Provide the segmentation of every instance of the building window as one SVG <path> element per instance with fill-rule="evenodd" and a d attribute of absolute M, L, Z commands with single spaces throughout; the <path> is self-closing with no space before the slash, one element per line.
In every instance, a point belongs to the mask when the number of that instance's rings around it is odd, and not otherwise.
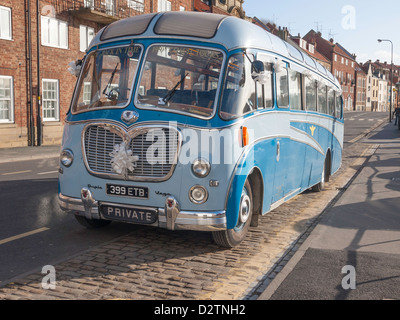
<path fill-rule="evenodd" d="M 14 105 L 13 100 L 13 78 L 10 76 L 0 76 L 0 123 L 4 123 L 13 122 Z"/>
<path fill-rule="evenodd" d="M 52 18 L 43 16 L 41 18 L 41 35 L 42 45 L 60 48 L 68 49 L 68 26 L 67 22 Z"/>
<path fill-rule="evenodd" d="M 58 80 L 50 79 L 42 79 L 42 90 L 43 120 L 46 121 L 59 121 L 59 85 Z"/>
<path fill-rule="evenodd" d="M 139 12 L 144 12 L 144 0 L 127 0 L 128 7 L 133 9 Z"/>
<path fill-rule="evenodd" d="M 171 1 L 165 0 L 158 0 L 158 12 L 167 11 L 171 11 Z"/>
<path fill-rule="evenodd" d="M 80 51 L 85 52 L 89 46 L 89 45 L 94 37 L 94 28 L 88 27 L 89 26 L 80 25 Z"/>
<path fill-rule="evenodd" d="M 89 8 L 93 9 L 94 7 L 94 0 L 84 0 L 84 6 L 85 8 Z"/>
<path fill-rule="evenodd" d="M 6 7 L 0 6 L 0 39 L 12 40 L 12 33 L 11 14 L 11 9 Z"/>
<path fill-rule="evenodd" d="M 178 7 L 180 8 L 180 11 L 185 11 L 185 7 L 183 6 Z"/>
<path fill-rule="evenodd" d="M 337 62 L 337 56 L 338 55 L 334 54 L 334 61 Z"/>

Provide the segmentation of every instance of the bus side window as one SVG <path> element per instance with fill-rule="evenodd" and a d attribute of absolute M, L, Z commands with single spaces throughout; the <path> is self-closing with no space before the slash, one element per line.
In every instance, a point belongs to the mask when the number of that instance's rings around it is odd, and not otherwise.
<path fill-rule="evenodd" d="M 336 115 L 335 114 L 335 100 L 334 91 L 332 88 L 328 90 L 328 114 L 332 116 Z"/>
<path fill-rule="evenodd" d="M 327 114 L 327 87 L 321 82 L 319 82 L 318 85 L 318 111 L 321 113 Z"/>
<path fill-rule="evenodd" d="M 302 83 L 301 85 L 302 75 L 298 72 L 293 70 L 289 70 L 289 90 L 290 108 L 294 110 L 302 110 Z"/>
<path fill-rule="evenodd" d="M 248 59 L 244 57 L 242 53 L 232 55 L 228 62 L 228 69 L 225 82 L 220 109 L 220 114 L 223 119 L 227 120 L 239 117 L 249 112 L 253 111 L 257 108 L 256 93 L 255 91 L 256 87 L 255 83 L 251 76 L 251 65 Z"/>
<path fill-rule="evenodd" d="M 342 119 L 342 101 L 341 94 L 339 92 L 335 92 L 336 101 L 335 108 L 335 114 L 336 118 Z"/>
<path fill-rule="evenodd" d="M 309 111 L 315 111 L 317 110 L 316 103 L 317 101 L 316 82 L 314 79 L 310 79 L 306 75 L 305 79 L 306 95 L 306 110 Z"/>
<path fill-rule="evenodd" d="M 276 85 L 277 103 L 278 107 L 282 107 L 286 108 L 289 106 L 289 102 L 288 81 L 288 71 L 286 67 L 282 67 L 277 73 L 276 71 Z"/>
<path fill-rule="evenodd" d="M 264 103 L 265 99 L 264 88 L 265 90 L 264 85 L 260 84 L 261 83 L 256 82 L 257 100 L 258 107 L 259 109 L 263 109 L 265 107 Z"/>
<path fill-rule="evenodd" d="M 273 108 L 273 80 L 272 75 L 270 72 L 268 80 L 266 83 L 262 84 L 258 82 L 257 83 L 257 90 L 258 108 Z"/>

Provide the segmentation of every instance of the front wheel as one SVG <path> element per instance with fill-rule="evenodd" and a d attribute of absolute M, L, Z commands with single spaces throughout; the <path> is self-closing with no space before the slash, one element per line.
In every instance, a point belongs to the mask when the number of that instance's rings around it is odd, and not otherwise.
<path fill-rule="evenodd" d="M 219 245 L 225 247 L 232 248 L 236 246 L 242 242 L 246 236 L 248 232 L 250 225 L 251 219 L 253 212 L 253 199 L 251 186 L 248 180 L 246 180 L 241 196 L 239 210 L 239 215 L 238 220 L 236 226 L 232 229 L 225 230 L 221 231 L 216 231 L 212 233 L 214 241 Z"/>

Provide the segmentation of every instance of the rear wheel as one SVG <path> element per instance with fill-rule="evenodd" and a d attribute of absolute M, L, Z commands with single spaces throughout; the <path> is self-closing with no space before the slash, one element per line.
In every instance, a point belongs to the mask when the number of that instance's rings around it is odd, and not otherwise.
<path fill-rule="evenodd" d="M 231 248 L 236 246 L 243 241 L 247 234 L 250 226 L 251 219 L 253 212 L 253 198 L 251 186 L 248 180 L 246 180 L 241 196 L 239 210 L 239 215 L 238 220 L 236 226 L 232 229 L 225 230 L 221 231 L 216 231 L 212 233 L 214 241 L 219 245 L 225 247 Z"/>
<path fill-rule="evenodd" d="M 316 192 L 320 192 L 324 190 L 325 186 L 325 184 L 329 179 L 328 159 L 328 155 L 325 159 L 323 168 L 321 176 L 321 181 L 312 187 L 312 190 Z"/>
<path fill-rule="evenodd" d="M 112 222 L 109 220 L 90 219 L 87 219 L 86 217 L 78 215 L 75 215 L 76 220 L 82 225 L 89 229 L 95 229 L 103 227 L 108 225 Z"/>

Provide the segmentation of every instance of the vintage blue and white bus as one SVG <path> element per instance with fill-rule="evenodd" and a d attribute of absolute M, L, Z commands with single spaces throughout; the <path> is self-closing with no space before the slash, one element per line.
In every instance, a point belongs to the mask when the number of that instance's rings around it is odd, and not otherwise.
<path fill-rule="evenodd" d="M 150 225 L 173 230 L 211 231 L 216 244 L 233 248 L 244 239 L 250 226 L 257 227 L 260 217 L 307 189 L 322 190 L 325 183 L 341 166 L 343 142 L 343 111 L 340 85 L 328 70 L 301 50 L 251 23 L 235 17 L 197 12 L 165 12 L 141 15 L 114 22 L 100 30 L 93 40 L 82 61 L 75 62 L 79 72 L 76 86 L 65 123 L 60 159 L 59 182 L 59 202 L 62 209 L 72 212 L 80 223 L 89 228 L 101 227 L 113 221 Z"/>

